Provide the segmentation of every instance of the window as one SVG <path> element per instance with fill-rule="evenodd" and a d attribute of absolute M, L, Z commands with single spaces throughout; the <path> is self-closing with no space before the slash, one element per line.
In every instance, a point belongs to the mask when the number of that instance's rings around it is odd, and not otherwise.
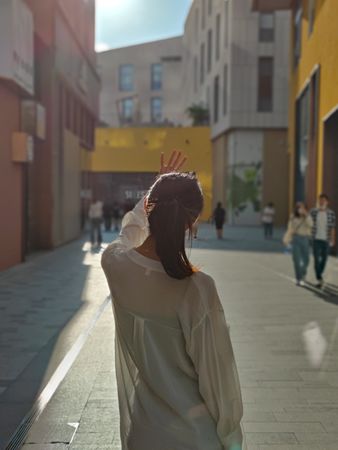
<path fill-rule="evenodd" d="M 195 13 L 195 40 L 199 39 L 198 38 L 199 21 L 199 12 L 198 8 L 196 8 Z"/>
<path fill-rule="evenodd" d="M 274 41 L 274 37 L 275 19 L 274 13 L 260 13 L 259 18 L 259 41 L 262 42 L 272 42 Z"/>
<path fill-rule="evenodd" d="M 211 15 L 212 13 L 212 0 L 208 0 L 208 14 Z"/>
<path fill-rule="evenodd" d="M 206 0 L 202 0 L 202 6 L 201 17 L 201 21 L 202 29 L 206 28 L 205 27 L 205 21 L 206 5 Z"/>
<path fill-rule="evenodd" d="M 214 79 L 214 119 L 214 123 L 217 123 L 219 118 L 219 76 L 216 76 Z"/>
<path fill-rule="evenodd" d="M 207 61 L 208 59 L 207 66 L 208 72 L 212 71 L 211 70 L 212 64 L 212 29 L 208 30 L 208 38 L 207 40 L 208 52 Z"/>
<path fill-rule="evenodd" d="M 224 44 L 226 48 L 228 47 L 229 37 L 229 1 L 227 0 L 225 0 L 224 21 Z"/>
<path fill-rule="evenodd" d="M 221 19 L 220 14 L 217 14 L 216 19 L 216 48 L 215 53 L 216 51 L 216 60 L 218 61 L 220 57 L 220 31 Z"/>
<path fill-rule="evenodd" d="M 154 90 L 161 90 L 162 88 L 162 80 L 163 68 L 162 64 L 158 63 L 156 64 L 152 64 L 151 67 L 151 89 Z"/>
<path fill-rule="evenodd" d="M 134 69 L 133 65 L 129 64 L 125 65 L 121 65 L 119 68 L 119 90 L 122 91 L 133 91 L 134 87 Z"/>
<path fill-rule="evenodd" d="M 132 122 L 133 117 L 134 113 L 134 102 L 132 98 L 126 98 L 121 100 L 121 117 L 123 122 Z"/>
<path fill-rule="evenodd" d="M 223 82 L 223 112 L 224 116 L 226 116 L 228 107 L 228 64 L 224 65 Z"/>
<path fill-rule="evenodd" d="M 315 14 L 315 0 L 309 0 L 308 5 L 308 21 L 309 25 L 308 32 L 309 35 L 312 34 L 314 26 Z"/>
<path fill-rule="evenodd" d="M 309 83 L 296 103 L 296 141 L 295 164 L 295 198 L 299 201 L 315 202 L 316 196 L 316 188 L 317 145 L 318 125 L 318 112 L 319 90 L 319 69 L 313 75 Z"/>
<path fill-rule="evenodd" d="M 302 23 L 302 10 L 300 1 L 298 1 L 298 8 L 295 15 L 294 22 L 294 66 L 297 67 L 301 56 L 301 45 Z"/>
<path fill-rule="evenodd" d="M 194 60 L 193 70 L 194 88 L 194 93 L 197 93 L 198 85 L 198 59 L 195 55 Z"/>
<path fill-rule="evenodd" d="M 206 44 L 202 43 L 200 49 L 200 82 L 202 85 L 204 81 L 205 67 L 205 45 Z"/>
<path fill-rule="evenodd" d="M 209 85 L 208 87 L 207 85 L 206 92 L 206 102 L 209 113 L 211 109 L 210 89 Z"/>
<path fill-rule="evenodd" d="M 258 112 L 271 112 L 273 109 L 273 57 L 260 57 L 258 64 Z"/>
<path fill-rule="evenodd" d="M 155 123 L 158 123 L 162 121 L 162 98 L 158 97 L 155 97 L 151 99 L 151 121 Z"/>

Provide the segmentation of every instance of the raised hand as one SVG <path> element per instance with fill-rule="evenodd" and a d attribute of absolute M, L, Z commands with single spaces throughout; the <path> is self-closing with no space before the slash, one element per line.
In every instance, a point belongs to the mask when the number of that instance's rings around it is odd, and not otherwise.
<path fill-rule="evenodd" d="M 173 150 L 169 159 L 167 163 L 165 163 L 164 153 L 161 153 L 161 164 L 159 173 L 162 174 L 173 172 L 179 172 L 181 168 L 185 163 L 187 161 L 187 157 L 186 156 L 182 154 L 182 152 L 177 150 Z"/>

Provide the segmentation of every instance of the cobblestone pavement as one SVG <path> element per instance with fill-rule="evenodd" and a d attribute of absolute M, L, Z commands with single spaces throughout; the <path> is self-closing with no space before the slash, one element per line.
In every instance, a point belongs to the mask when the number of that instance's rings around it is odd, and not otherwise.
<path fill-rule="evenodd" d="M 338 260 L 331 259 L 327 272 L 327 284 L 324 292 L 319 292 L 309 284 L 306 289 L 294 286 L 290 256 L 283 253 L 279 232 L 275 241 L 263 241 L 260 229 L 227 228 L 224 241 L 214 240 L 214 231 L 208 226 L 202 226 L 192 254 L 195 264 L 215 278 L 229 323 L 241 380 L 245 409 L 244 426 L 250 450 L 338 450 L 338 291 L 334 286 L 338 281 Z M 0 275 L 0 314 L 1 336 L 0 359 L 0 445 L 32 405 L 36 396 L 46 384 L 57 367 L 65 362 L 79 335 L 88 328 L 107 295 L 107 288 L 99 264 L 99 254 L 91 254 L 79 241 L 51 253 L 37 257 L 30 262 Z M 80 450 L 120 450 L 118 427 L 118 411 L 113 352 L 114 325 L 110 304 L 106 303 L 101 309 L 102 313 L 84 340 L 77 357 L 39 418 L 31 428 L 23 448 L 27 450 L 73 449 Z M 321 351 L 321 342 L 327 342 L 326 353 Z M 312 322 L 312 332 L 304 332 Z M 313 281 L 311 268 L 308 281 Z"/>

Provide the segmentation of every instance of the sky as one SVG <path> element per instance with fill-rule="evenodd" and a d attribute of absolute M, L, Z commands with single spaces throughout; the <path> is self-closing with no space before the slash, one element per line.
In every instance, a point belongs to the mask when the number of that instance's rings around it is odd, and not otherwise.
<path fill-rule="evenodd" d="M 103 51 L 113 48 L 117 48 L 136 44 L 175 36 L 183 34 L 183 28 L 185 20 L 191 4 L 192 0 L 96 0 L 96 51 Z"/>

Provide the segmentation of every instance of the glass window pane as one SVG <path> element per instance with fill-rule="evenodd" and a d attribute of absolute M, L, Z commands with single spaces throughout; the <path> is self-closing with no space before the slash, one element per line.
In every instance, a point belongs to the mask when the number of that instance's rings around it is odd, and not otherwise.
<path fill-rule="evenodd" d="M 133 65 L 129 64 L 127 65 L 121 65 L 119 68 L 119 90 L 122 91 L 133 91 L 134 89 L 134 69 Z"/>
<path fill-rule="evenodd" d="M 162 120 L 162 98 L 158 97 L 155 97 L 151 99 L 151 120 L 156 123 L 161 122 Z"/>
<path fill-rule="evenodd" d="M 161 63 L 157 63 L 159 64 L 152 64 L 151 69 L 151 89 L 154 90 L 161 90 L 162 88 L 162 80 L 163 68 Z"/>
<path fill-rule="evenodd" d="M 259 16 L 259 41 L 262 42 L 273 42 L 274 40 L 275 17 L 273 13 L 261 13 Z"/>

